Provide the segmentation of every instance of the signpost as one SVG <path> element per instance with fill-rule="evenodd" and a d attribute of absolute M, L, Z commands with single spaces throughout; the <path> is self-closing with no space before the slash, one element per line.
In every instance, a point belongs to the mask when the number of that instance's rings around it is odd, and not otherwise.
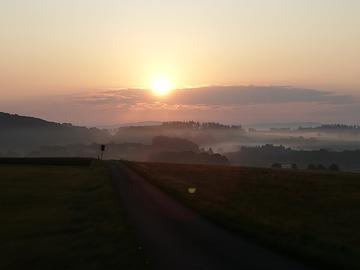
<path fill-rule="evenodd" d="M 106 147 L 106 146 L 102 144 L 101 147 L 101 160 L 103 160 L 103 155 L 105 151 Z"/>

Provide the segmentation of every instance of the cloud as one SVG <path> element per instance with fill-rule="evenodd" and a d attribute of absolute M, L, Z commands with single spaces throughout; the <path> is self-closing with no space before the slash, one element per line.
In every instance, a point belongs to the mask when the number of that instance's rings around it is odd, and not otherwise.
<path fill-rule="evenodd" d="M 0 107 L 5 111 L 26 115 L 30 115 L 60 122 L 73 122 L 74 124 L 99 125 L 146 121 L 196 120 L 201 121 L 214 121 L 240 124 L 262 122 L 282 122 L 305 121 L 330 122 L 339 122 L 360 124 L 358 116 L 360 112 L 360 102 L 356 96 L 342 95 L 326 91 L 279 86 L 210 86 L 175 90 L 174 93 L 165 98 L 159 98 L 153 95 L 150 90 L 138 89 L 110 89 L 94 91 L 88 93 L 65 96 L 52 96 L 35 99 L 12 102 L 0 101 Z"/>
<path fill-rule="evenodd" d="M 143 89 L 121 89 L 117 90 L 110 90 L 100 91 L 94 92 L 83 95 L 74 95 L 68 98 L 73 102 L 81 104 L 100 105 L 110 104 L 119 105 L 117 104 L 129 105 L 146 102 L 149 103 L 153 102 L 151 94 L 147 91 Z"/>
<path fill-rule="evenodd" d="M 175 104 L 170 104 L 159 102 L 155 102 L 153 103 L 137 103 L 133 105 L 130 106 L 130 110 L 131 109 L 135 111 L 155 111 L 153 110 L 162 111 L 186 111 L 184 110 L 191 111 L 203 111 L 216 109 L 215 106 L 199 105 L 195 105 Z"/>
<path fill-rule="evenodd" d="M 353 103 L 353 97 L 348 95 L 336 95 L 331 92 L 301 88 L 296 88 L 281 86 L 211 86 L 209 87 L 195 88 L 179 90 L 173 97 L 174 101 L 185 104 L 199 104 L 197 103 L 212 105 L 243 105 L 266 104 L 295 103 L 309 103 L 314 102 L 318 103 L 341 104 L 346 104 Z"/>
<path fill-rule="evenodd" d="M 189 88 L 176 90 L 168 97 L 162 98 L 160 102 L 157 97 L 153 96 L 149 90 L 139 89 L 125 89 L 101 91 L 82 96 L 73 97 L 74 101 L 85 104 L 99 105 L 110 104 L 120 104 L 132 106 L 133 109 L 137 104 L 143 107 L 145 103 L 155 106 L 159 103 L 170 105 L 189 106 L 193 105 L 202 106 L 219 106 L 223 107 L 232 106 L 238 106 L 262 104 L 306 103 L 333 104 L 333 105 L 354 104 L 354 97 L 349 95 L 338 95 L 332 92 L 310 89 L 281 86 L 208 86 L 206 87 Z"/>

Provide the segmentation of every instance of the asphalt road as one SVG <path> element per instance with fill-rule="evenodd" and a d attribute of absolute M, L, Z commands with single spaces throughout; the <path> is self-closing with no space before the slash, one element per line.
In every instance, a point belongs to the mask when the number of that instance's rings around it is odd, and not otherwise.
<path fill-rule="evenodd" d="M 293 260 L 250 242 L 215 225 L 198 215 L 152 185 L 125 165 L 118 162 L 112 162 L 111 169 L 114 184 L 120 196 L 124 207 L 129 217 L 129 221 L 134 228 L 139 242 L 139 247 L 148 259 L 149 265 L 152 269 L 167 270 L 191 270 L 196 269 L 213 270 L 242 269 L 287 269 L 291 270 L 312 269 L 299 262 Z"/>

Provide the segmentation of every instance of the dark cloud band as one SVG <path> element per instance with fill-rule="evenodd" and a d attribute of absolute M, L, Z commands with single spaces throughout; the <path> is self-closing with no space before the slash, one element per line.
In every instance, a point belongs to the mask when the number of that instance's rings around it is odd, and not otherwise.
<path fill-rule="evenodd" d="M 206 87 L 188 88 L 175 90 L 170 96 L 161 100 L 161 102 L 171 105 L 192 105 L 225 106 L 235 106 L 261 104 L 305 103 L 312 103 L 337 104 L 341 105 L 348 104 L 353 104 L 355 101 L 354 97 L 349 95 L 337 95 L 331 92 L 311 89 L 287 87 L 283 86 L 208 86 Z M 95 94 L 75 97 L 76 101 L 82 103 L 89 103 L 94 105 L 111 104 L 116 104 L 133 105 L 139 103 L 143 104 L 147 103 L 151 104 L 159 101 L 157 97 L 153 96 L 149 90 L 139 89 L 121 89 L 119 90 L 112 90 L 100 91 Z"/>

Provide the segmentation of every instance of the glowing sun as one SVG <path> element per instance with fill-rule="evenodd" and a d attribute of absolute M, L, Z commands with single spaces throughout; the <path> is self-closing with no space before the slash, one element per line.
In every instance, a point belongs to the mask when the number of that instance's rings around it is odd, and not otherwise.
<path fill-rule="evenodd" d="M 168 95 L 172 92 L 173 88 L 173 84 L 172 83 L 168 78 L 164 77 L 159 77 L 154 80 L 152 86 L 152 91 L 155 95 L 160 96 L 166 96 Z"/>

